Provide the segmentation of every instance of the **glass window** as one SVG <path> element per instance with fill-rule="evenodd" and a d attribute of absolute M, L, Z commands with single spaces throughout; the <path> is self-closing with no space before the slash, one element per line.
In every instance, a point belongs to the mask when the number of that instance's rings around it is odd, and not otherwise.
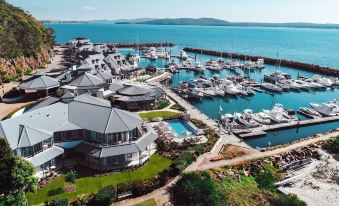
<path fill-rule="evenodd" d="M 132 158 L 132 153 L 128 153 L 127 156 L 127 158 Z"/>

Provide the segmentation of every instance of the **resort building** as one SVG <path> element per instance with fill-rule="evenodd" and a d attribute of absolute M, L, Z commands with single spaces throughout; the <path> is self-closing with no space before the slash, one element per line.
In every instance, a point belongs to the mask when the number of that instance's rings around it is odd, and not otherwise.
<path fill-rule="evenodd" d="M 0 138 L 6 138 L 15 154 L 26 159 L 32 163 L 36 169 L 37 175 L 41 177 L 46 170 L 79 164 L 98 171 L 117 170 L 121 170 L 126 168 L 139 166 L 146 162 L 149 158 L 156 150 L 156 145 L 154 142 L 158 136 L 151 126 L 144 122 L 137 114 L 114 108 L 112 108 L 110 102 L 106 100 L 87 95 L 82 95 L 75 98 L 68 103 L 59 102 L 24 113 L 16 117 L 0 122 Z M 68 95 L 70 100 L 74 97 Z"/>
<path fill-rule="evenodd" d="M 105 57 L 105 61 L 109 67 L 112 71 L 112 74 L 118 75 L 126 73 L 134 68 L 125 58 L 124 56 L 119 53 L 115 53 L 113 54 L 109 54 Z"/>

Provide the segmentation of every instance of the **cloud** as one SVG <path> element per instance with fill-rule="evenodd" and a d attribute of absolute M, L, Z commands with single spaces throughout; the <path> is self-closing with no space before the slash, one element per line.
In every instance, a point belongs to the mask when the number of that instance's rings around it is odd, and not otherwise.
<path fill-rule="evenodd" d="M 96 10 L 96 8 L 94 7 L 89 6 L 86 6 L 82 7 L 82 9 L 87 10 Z"/>

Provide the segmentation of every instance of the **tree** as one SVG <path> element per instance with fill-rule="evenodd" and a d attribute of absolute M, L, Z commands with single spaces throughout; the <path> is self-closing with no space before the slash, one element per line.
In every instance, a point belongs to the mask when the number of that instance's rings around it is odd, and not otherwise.
<path fill-rule="evenodd" d="M 203 206 L 205 205 L 211 206 L 216 205 L 220 202 L 220 198 L 215 184 L 207 172 L 200 173 L 196 172 L 194 173 L 185 173 L 182 177 L 173 188 L 173 197 L 176 205 L 199 205 Z"/>
<path fill-rule="evenodd" d="M 6 205 L 25 205 L 26 201 L 25 192 L 35 192 L 37 185 L 37 179 L 33 176 L 35 171 L 33 165 L 29 162 L 22 158 L 15 156 L 10 148 L 9 144 L 5 138 L 0 138 L 0 150 L 1 154 L 0 159 L 0 183 L 1 181 L 0 193 L 4 194 L 5 200 Z"/>
<path fill-rule="evenodd" d="M 273 184 L 284 177 L 280 170 L 276 168 L 272 165 L 268 163 L 266 163 L 263 170 L 259 172 L 257 176 L 255 176 L 255 179 L 261 189 L 262 188 L 272 191 L 274 191 L 276 190 L 276 186 Z"/>
<path fill-rule="evenodd" d="M 115 186 L 109 185 L 100 190 L 95 196 L 95 203 L 98 205 L 104 206 L 108 206 L 112 205 L 113 202 L 116 201 L 117 197 L 117 191 Z"/>

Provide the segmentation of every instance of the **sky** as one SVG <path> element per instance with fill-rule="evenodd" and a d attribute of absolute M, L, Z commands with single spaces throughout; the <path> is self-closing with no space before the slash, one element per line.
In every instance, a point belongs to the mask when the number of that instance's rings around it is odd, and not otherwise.
<path fill-rule="evenodd" d="M 6 1 L 24 9 L 40 20 L 97 20 L 108 19 L 112 20 L 117 19 L 150 18 L 174 18 L 187 17 L 191 18 L 208 17 L 221 19 L 234 22 L 302 22 L 325 23 L 335 23 L 339 24 L 339 0 L 8 0 Z"/>

